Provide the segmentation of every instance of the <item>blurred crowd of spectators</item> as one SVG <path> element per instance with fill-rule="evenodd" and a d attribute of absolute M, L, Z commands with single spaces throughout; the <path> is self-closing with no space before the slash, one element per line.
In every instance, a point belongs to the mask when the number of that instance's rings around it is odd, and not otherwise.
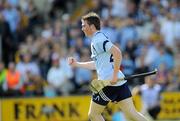
<path fill-rule="evenodd" d="M 90 40 L 84 36 L 81 30 L 81 25 L 80 20 L 75 21 L 71 21 L 72 10 L 68 11 L 69 6 L 73 6 L 73 0 L 59 1 L 59 4 L 55 3 L 59 0 L 50 0 L 47 6 L 51 6 L 48 12 L 45 5 L 44 13 L 39 11 L 33 0 L 0 0 L 0 32 L 2 44 L 2 58 L 0 61 L 0 96 L 6 97 L 19 96 L 24 96 L 28 97 L 33 96 L 46 96 L 50 97 L 58 95 L 81 94 L 85 94 L 89 93 L 88 84 L 95 76 L 95 72 L 84 69 L 76 68 L 71 68 L 68 64 L 66 60 L 68 56 L 74 56 L 80 61 L 86 61 L 90 60 Z M 88 11 L 96 11 L 102 17 L 102 30 L 109 38 L 113 42 L 120 48 L 123 54 L 123 59 L 120 69 L 127 75 L 149 71 L 158 68 L 158 74 L 153 80 L 153 84 L 158 85 L 155 89 L 160 87 L 162 91 L 179 91 L 180 85 L 180 6 L 180 2 L 177 0 L 92 0 L 93 8 Z M 142 79 L 130 80 L 128 83 L 132 88 L 138 85 L 146 84 L 143 77 Z M 140 87 L 138 92 L 142 89 L 148 89 L 144 87 Z"/>

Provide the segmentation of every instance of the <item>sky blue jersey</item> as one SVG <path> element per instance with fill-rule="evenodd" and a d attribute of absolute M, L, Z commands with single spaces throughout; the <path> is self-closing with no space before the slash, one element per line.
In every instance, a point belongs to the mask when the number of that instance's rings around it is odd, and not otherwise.
<path fill-rule="evenodd" d="M 111 53 L 109 52 L 113 44 L 108 38 L 105 34 L 99 31 L 97 31 L 93 36 L 91 39 L 92 39 L 91 44 L 91 57 L 95 63 L 95 65 L 99 81 L 100 80 L 111 80 L 113 76 L 114 68 L 113 57 Z M 113 86 L 119 86 L 125 83 L 127 81 L 125 80 L 119 82 L 115 85 Z M 123 78 L 124 76 L 124 74 L 120 71 L 119 70 L 118 77 L 119 78 Z"/>

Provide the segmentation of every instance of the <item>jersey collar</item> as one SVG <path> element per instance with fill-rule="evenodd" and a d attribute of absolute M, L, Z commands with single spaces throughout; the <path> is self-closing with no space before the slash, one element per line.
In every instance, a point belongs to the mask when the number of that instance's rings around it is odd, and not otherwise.
<path fill-rule="evenodd" d="M 97 32 L 93 33 L 92 39 L 98 34 L 101 32 L 99 31 L 95 31 Z"/>

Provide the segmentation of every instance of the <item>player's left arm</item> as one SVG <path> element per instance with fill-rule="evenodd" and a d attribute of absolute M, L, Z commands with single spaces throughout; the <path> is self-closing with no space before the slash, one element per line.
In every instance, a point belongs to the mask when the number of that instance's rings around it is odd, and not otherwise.
<path fill-rule="evenodd" d="M 119 71 L 120 63 L 121 65 L 122 57 L 121 50 L 119 48 L 114 45 L 113 45 L 109 51 L 113 56 L 114 68 L 113 77 L 111 81 L 111 84 L 116 84 L 118 79 L 118 75 L 117 77 Z"/>

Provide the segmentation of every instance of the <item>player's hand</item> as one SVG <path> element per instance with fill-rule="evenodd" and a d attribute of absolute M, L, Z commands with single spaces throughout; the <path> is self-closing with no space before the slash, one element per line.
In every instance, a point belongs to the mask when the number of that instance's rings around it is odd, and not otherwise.
<path fill-rule="evenodd" d="M 113 78 L 110 82 L 111 85 L 115 85 L 116 84 L 118 80 L 117 76 L 113 76 Z"/>
<path fill-rule="evenodd" d="M 71 57 L 69 57 L 68 60 L 68 64 L 73 67 L 75 67 L 77 64 L 77 60 L 75 58 Z"/>

